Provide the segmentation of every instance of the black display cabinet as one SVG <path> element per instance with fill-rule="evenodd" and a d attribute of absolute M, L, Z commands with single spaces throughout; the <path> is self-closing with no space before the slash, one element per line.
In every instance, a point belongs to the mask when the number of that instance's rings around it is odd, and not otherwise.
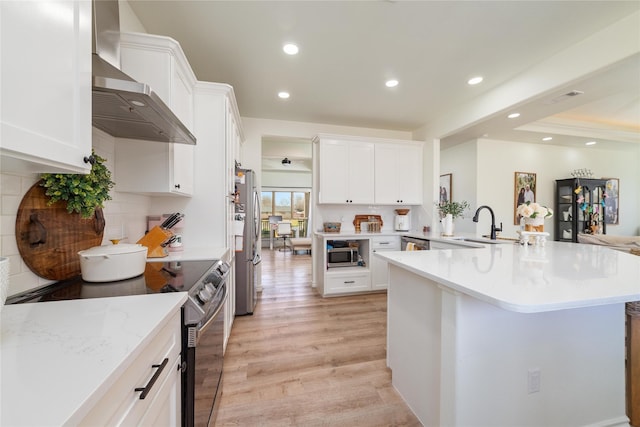
<path fill-rule="evenodd" d="M 606 227 L 604 213 L 604 203 L 606 184 L 607 180 L 599 179 L 569 178 L 571 179 L 556 180 L 556 194 L 554 218 L 555 232 L 555 241 L 578 242 L 578 233 L 593 234 L 606 234 Z"/>

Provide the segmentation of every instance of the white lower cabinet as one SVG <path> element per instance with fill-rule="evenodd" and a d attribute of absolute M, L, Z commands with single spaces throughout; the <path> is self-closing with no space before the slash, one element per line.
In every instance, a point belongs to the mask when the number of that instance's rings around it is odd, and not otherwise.
<path fill-rule="evenodd" d="M 371 290 L 369 270 L 366 271 L 346 273 L 334 272 L 328 272 L 325 277 L 325 294 L 346 293 L 365 291 Z"/>
<path fill-rule="evenodd" d="M 372 254 L 370 262 L 371 276 L 371 290 L 383 290 L 388 288 L 388 262 L 378 258 Z M 399 251 L 401 248 L 399 236 L 381 236 L 379 237 L 372 237 L 371 242 L 372 252 L 374 253 L 380 251 Z"/>
<path fill-rule="evenodd" d="M 320 234 L 316 236 L 319 250 L 313 250 L 313 259 L 315 271 L 319 274 L 314 274 L 319 293 L 323 296 L 331 296 L 365 292 L 384 291 L 388 288 L 387 262 L 375 257 L 374 252 L 388 250 L 400 250 L 400 235 L 359 235 L 351 236 L 345 235 L 336 237 Z M 342 240 L 350 242 L 357 242 L 360 256 L 364 262 L 364 266 L 332 267 L 327 267 L 327 245 L 336 240 Z"/>
<path fill-rule="evenodd" d="M 176 426 L 181 424 L 181 372 L 179 368 L 181 363 L 181 314 L 177 311 L 164 328 L 157 333 L 137 357 L 113 383 L 100 402 L 91 409 L 79 425 L 107 425 L 111 426 L 124 425 Z M 141 399 L 143 393 L 147 395 Z"/>

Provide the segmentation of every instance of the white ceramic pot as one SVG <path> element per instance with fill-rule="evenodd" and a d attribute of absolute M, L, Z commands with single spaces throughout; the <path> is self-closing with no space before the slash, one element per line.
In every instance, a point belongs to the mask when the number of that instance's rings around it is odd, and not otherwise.
<path fill-rule="evenodd" d="M 118 244 L 99 246 L 77 252 L 80 258 L 81 270 L 83 280 L 90 282 L 108 282 L 127 279 L 141 275 L 145 271 L 147 252 L 147 247 L 139 244 Z"/>
<path fill-rule="evenodd" d="M 447 214 L 441 220 L 443 228 L 443 235 L 446 236 L 453 236 L 454 232 L 454 227 L 452 214 Z"/>

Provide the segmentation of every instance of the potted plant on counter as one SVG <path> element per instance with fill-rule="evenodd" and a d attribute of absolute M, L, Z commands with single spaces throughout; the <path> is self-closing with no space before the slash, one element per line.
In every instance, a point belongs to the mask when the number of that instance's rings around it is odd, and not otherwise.
<path fill-rule="evenodd" d="M 453 220 L 459 217 L 462 217 L 464 213 L 469 207 L 469 203 L 466 201 L 457 202 L 449 200 L 441 203 L 437 204 L 437 208 L 439 212 L 442 224 L 443 224 L 443 236 L 453 236 Z"/>

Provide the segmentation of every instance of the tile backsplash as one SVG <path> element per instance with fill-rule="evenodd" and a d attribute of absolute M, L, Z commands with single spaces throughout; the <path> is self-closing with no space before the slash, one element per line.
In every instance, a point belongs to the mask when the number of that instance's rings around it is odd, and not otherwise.
<path fill-rule="evenodd" d="M 21 258 L 16 241 L 15 230 L 15 224 L 18 208 L 24 195 L 39 178 L 39 174 L 27 173 L 0 173 L 0 255 L 9 258 L 10 262 L 9 288 L 8 296 L 48 284 L 53 281 L 38 276 L 31 272 Z M 128 237 L 123 241 L 133 243 L 143 236 L 146 230 L 146 217 L 150 212 L 150 197 L 127 193 L 117 192 L 117 171 L 113 163 L 114 155 L 114 138 L 94 128 L 93 133 L 93 148 L 97 154 L 106 159 L 106 165 L 112 173 L 112 178 L 116 184 L 111 194 L 112 200 L 105 202 L 104 214 L 106 223 L 102 244 L 109 243 L 109 238 Z"/>

